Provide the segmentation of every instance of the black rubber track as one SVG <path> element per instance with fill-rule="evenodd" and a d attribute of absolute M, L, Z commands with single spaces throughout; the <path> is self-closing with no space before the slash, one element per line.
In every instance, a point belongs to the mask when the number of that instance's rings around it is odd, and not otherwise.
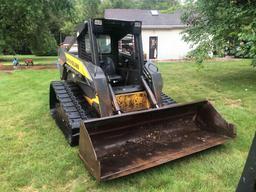
<path fill-rule="evenodd" d="M 165 94 L 163 93 L 161 93 L 162 106 L 166 106 L 169 105 L 177 103 L 175 102 L 177 101 L 175 101 L 171 98 Z"/>
<path fill-rule="evenodd" d="M 51 102 L 54 103 L 52 108 L 50 105 L 52 115 L 58 125 L 63 132 L 68 141 L 71 146 L 75 146 L 78 145 L 79 139 L 79 132 L 81 120 L 85 120 L 91 118 L 96 117 L 96 115 L 84 101 L 83 94 L 79 87 L 75 84 L 71 82 L 61 81 L 52 81 L 50 88 L 50 95 L 54 95 L 56 99 L 52 98 L 49 99 L 55 100 Z"/>

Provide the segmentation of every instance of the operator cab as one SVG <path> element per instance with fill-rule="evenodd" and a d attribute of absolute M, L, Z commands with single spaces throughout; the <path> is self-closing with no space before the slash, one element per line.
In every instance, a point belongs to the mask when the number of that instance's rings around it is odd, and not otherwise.
<path fill-rule="evenodd" d="M 141 82 L 142 68 L 144 63 L 143 58 L 143 54 L 141 38 L 141 22 L 137 21 L 126 21 L 112 20 L 98 19 L 94 19 L 86 23 L 85 30 L 79 35 L 78 42 L 78 57 L 87 61 L 91 62 L 96 65 L 100 67 L 104 72 L 109 82 L 112 86 L 116 93 L 120 92 L 126 92 L 128 88 L 131 90 L 127 92 L 129 92 L 137 91 L 141 89 Z M 93 31 L 88 31 L 89 28 Z"/>

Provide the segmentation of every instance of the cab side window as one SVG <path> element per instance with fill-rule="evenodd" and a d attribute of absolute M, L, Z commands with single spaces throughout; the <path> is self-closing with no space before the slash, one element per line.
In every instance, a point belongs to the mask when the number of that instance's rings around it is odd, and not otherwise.
<path fill-rule="evenodd" d="M 91 49 L 89 35 L 87 34 L 85 34 L 85 51 L 87 54 L 91 54 Z"/>

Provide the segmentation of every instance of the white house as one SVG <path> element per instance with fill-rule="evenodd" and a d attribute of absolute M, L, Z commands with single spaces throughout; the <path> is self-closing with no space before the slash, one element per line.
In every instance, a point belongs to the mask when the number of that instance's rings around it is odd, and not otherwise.
<path fill-rule="evenodd" d="M 183 59 L 187 54 L 190 50 L 189 44 L 183 41 L 181 32 L 187 27 L 183 24 L 181 20 L 181 13 L 180 11 L 170 14 L 162 14 L 155 10 L 126 9 L 106 9 L 104 17 L 107 19 L 113 19 L 133 21 L 142 21 L 142 32 L 143 50 L 146 55 L 147 59 L 167 60 L 172 59 Z"/>

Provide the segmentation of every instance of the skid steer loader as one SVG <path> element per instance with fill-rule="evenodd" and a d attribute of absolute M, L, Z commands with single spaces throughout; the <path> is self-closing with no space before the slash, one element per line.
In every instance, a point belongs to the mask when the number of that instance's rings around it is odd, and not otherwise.
<path fill-rule="evenodd" d="M 50 109 L 52 115 L 63 132 L 71 146 L 79 144 L 79 154 L 86 167 L 97 180 L 108 180 L 127 175 L 189 155 L 224 143 L 229 139 L 235 137 L 235 129 L 233 125 L 226 122 L 207 100 L 183 104 L 178 104 L 162 92 L 163 85 L 161 76 L 156 65 L 149 61 L 144 62 L 142 45 L 141 28 L 141 21 L 125 21 L 101 19 L 91 19 L 80 26 L 73 40 L 78 42 L 78 55 L 71 54 L 64 48 L 59 49 L 59 60 L 61 80 L 51 82 L 50 89 Z"/>

